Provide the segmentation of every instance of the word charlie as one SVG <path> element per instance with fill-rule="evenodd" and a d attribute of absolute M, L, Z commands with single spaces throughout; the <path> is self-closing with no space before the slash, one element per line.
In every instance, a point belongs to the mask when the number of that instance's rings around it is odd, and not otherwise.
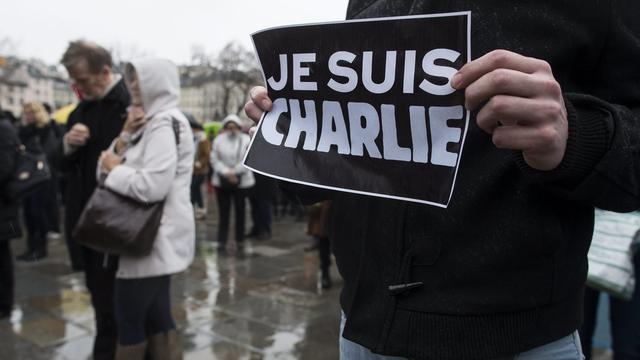
<path fill-rule="evenodd" d="M 348 94 L 360 89 L 379 97 L 382 103 L 378 108 L 366 102 L 292 99 L 278 98 L 274 100 L 272 110 L 263 119 L 261 132 L 265 140 L 273 145 L 297 148 L 304 132 L 303 150 L 322 152 L 328 152 L 333 145 L 339 154 L 364 157 L 365 148 L 369 157 L 374 158 L 455 167 L 458 159 L 458 153 L 448 151 L 448 144 L 461 142 L 462 130 L 458 127 L 450 127 L 447 121 L 463 119 L 465 113 L 462 105 L 452 106 L 436 106 L 412 105 L 405 109 L 398 109 L 393 103 L 394 93 L 399 93 L 401 85 L 403 94 L 414 94 L 418 91 L 437 96 L 446 96 L 455 92 L 449 82 L 457 71 L 454 67 L 442 65 L 443 62 L 454 63 L 462 55 L 454 50 L 440 48 L 424 53 L 421 63 L 424 74 L 445 80 L 434 83 L 425 77 L 415 89 L 416 59 L 416 50 L 404 50 L 403 79 L 396 79 L 398 51 L 387 51 L 384 66 L 374 67 L 374 54 L 371 50 L 362 52 L 359 70 L 353 65 L 358 55 L 345 51 L 334 52 L 328 59 L 328 68 L 330 75 L 322 95 Z M 291 55 L 280 54 L 280 76 L 277 81 L 272 75 L 266 82 L 273 91 L 281 91 L 290 86 L 293 91 L 320 93 L 317 81 L 310 81 L 311 69 L 307 64 L 316 62 L 316 53 L 299 53 Z M 408 117 L 411 136 L 411 148 L 400 146 L 398 140 L 398 121 L 404 121 Z M 285 135 L 278 130 L 278 123 L 284 114 L 291 120 Z M 374 74 L 374 69 L 384 68 L 384 74 Z M 383 79 L 377 83 L 373 78 Z M 398 111 L 404 112 L 398 117 Z M 428 129 L 431 141 L 426 133 Z"/>

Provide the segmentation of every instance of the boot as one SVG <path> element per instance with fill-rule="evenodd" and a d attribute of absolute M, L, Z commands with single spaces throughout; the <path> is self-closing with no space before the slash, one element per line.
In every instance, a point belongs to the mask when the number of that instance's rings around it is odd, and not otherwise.
<path fill-rule="evenodd" d="M 133 345 L 123 345 L 117 344 L 115 360 L 145 360 L 145 353 L 147 349 L 147 342 L 145 342 Z"/>
<path fill-rule="evenodd" d="M 183 354 L 182 341 L 179 333 L 175 329 L 167 332 L 154 335 L 149 338 L 149 353 L 152 360 L 183 360 Z"/>

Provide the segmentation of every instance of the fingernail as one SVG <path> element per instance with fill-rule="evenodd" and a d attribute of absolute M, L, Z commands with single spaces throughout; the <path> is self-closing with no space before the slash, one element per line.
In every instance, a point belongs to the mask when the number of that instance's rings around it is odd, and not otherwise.
<path fill-rule="evenodd" d="M 264 99 L 263 101 L 262 99 L 262 103 L 263 109 L 269 109 L 271 106 L 271 101 L 267 99 Z"/>
<path fill-rule="evenodd" d="M 452 79 L 451 84 L 452 87 L 458 89 L 462 80 L 462 76 L 459 72 L 457 73 L 456 73 Z"/>

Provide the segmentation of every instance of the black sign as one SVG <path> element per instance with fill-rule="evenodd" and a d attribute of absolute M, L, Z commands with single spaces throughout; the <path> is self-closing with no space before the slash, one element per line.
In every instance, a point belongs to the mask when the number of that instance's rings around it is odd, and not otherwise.
<path fill-rule="evenodd" d="M 451 78 L 470 58 L 470 12 L 363 20 L 283 27 L 266 30 L 251 35 L 274 107 L 261 119 L 244 164 L 254 171 L 268 176 L 313 186 L 349 192 L 425 203 L 446 208 L 452 195 L 470 114 L 464 109 L 464 93 L 450 87 Z"/>

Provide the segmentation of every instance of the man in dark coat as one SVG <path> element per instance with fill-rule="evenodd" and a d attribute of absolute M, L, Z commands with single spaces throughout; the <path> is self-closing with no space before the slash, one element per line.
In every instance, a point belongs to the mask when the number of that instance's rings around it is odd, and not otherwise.
<path fill-rule="evenodd" d="M 546 359 L 582 359 L 577 330 L 582 320 L 583 289 L 587 272 L 587 254 L 593 230 L 594 206 L 613 211 L 631 211 L 640 208 L 640 34 L 629 27 L 622 14 L 640 14 L 639 1 L 574 0 L 561 2 L 442 0 L 351 0 L 347 11 L 349 19 L 358 19 L 419 14 L 471 11 L 472 60 L 449 80 L 452 87 L 465 92 L 466 107 L 472 114 L 453 196 L 447 209 L 344 193 L 325 193 L 309 188 L 296 191 L 303 200 L 332 199 L 332 247 L 345 284 L 340 298 L 344 316 L 341 349 L 342 359 L 383 359 L 371 353 L 421 359 L 490 359 L 501 358 Z M 271 107 L 264 88 L 254 89 L 245 111 L 254 120 Z"/>
<path fill-rule="evenodd" d="M 251 206 L 251 214 L 253 225 L 247 237 L 253 237 L 259 240 L 265 240 L 270 238 L 272 234 L 272 206 L 278 189 L 275 180 L 255 172 L 254 176 L 256 182 L 250 193 L 249 199 Z"/>
<path fill-rule="evenodd" d="M 8 317 L 12 311 L 14 296 L 14 279 L 13 262 L 10 245 L 10 240 L 21 236 L 21 227 L 18 215 L 18 203 L 14 201 L 10 201 L 3 192 L 7 182 L 13 174 L 15 163 L 16 151 L 19 144 L 18 134 L 16 130 L 9 120 L 1 116 L 2 112 L 0 109 L 0 319 Z"/>
<path fill-rule="evenodd" d="M 111 56 L 105 49 L 95 44 L 83 41 L 75 41 L 70 43 L 61 61 L 69 73 L 82 99 L 77 108 L 70 114 L 67 125 L 69 129 L 64 136 L 60 150 L 61 154 L 61 167 L 67 174 L 66 206 L 65 227 L 67 239 L 71 243 L 70 250 L 78 249 L 71 234 L 85 206 L 97 185 L 96 180 L 96 169 L 99 156 L 119 134 L 126 119 L 130 96 L 121 76 L 113 73 Z M 117 338 L 114 312 L 113 292 L 118 259 L 82 246 L 81 251 L 87 286 L 90 291 L 96 319 L 96 337 L 94 345 L 94 359 L 113 359 Z"/>

